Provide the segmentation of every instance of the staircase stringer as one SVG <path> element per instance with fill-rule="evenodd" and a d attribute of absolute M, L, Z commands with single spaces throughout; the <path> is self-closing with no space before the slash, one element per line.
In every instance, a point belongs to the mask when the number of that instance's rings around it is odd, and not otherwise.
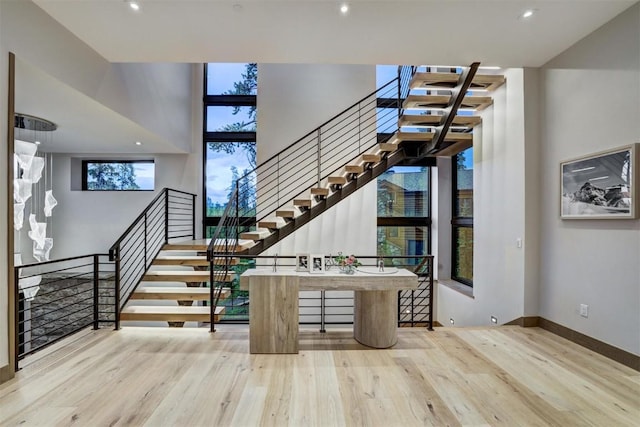
<path fill-rule="evenodd" d="M 326 199 L 322 200 L 300 215 L 295 218 L 282 228 L 274 231 L 271 235 L 260 241 L 246 252 L 247 255 L 258 255 L 311 221 L 319 216 L 323 213 L 362 188 L 392 167 L 403 161 L 406 157 L 404 150 L 400 148 L 394 152 L 391 153 L 371 168 L 367 170 L 338 190 L 329 195 Z"/>

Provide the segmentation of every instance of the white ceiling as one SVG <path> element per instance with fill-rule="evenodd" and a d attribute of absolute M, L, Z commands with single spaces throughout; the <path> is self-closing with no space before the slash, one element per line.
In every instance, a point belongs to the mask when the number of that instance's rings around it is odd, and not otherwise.
<path fill-rule="evenodd" d="M 339 14 L 340 1 L 330 0 L 139 0 L 141 11 L 133 12 L 124 0 L 33 0 L 36 4 L 110 62 L 247 62 L 280 63 L 411 64 L 466 65 L 478 60 L 484 65 L 496 65 L 505 67 L 540 66 L 633 4 L 631 0 L 349 0 L 350 10 L 346 17 Z M 41 148 L 46 151 L 80 153 L 152 153 L 177 152 L 170 143 L 126 118 L 36 69 L 18 60 L 16 86 L 16 111 L 46 118 L 58 124 L 54 143 Z M 522 12 L 530 8 L 537 10 L 530 20 L 518 19 Z M 141 148 L 132 144 L 135 140 L 145 141 Z"/>
<path fill-rule="evenodd" d="M 478 60 L 484 65 L 515 66 L 540 66 L 633 4 L 634 0 L 349 0 L 350 12 L 341 17 L 338 0 L 139 0 L 142 9 L 135 13 L 124 0 L 35 0 L 36 4 L 111 62 L 264 62 L 281 63 L 452 64 L 465 65 Z M 536 9 L 535 15 L 528 20 L 518 19 L 525 9 Z"/>
<path fill-rule="evenodd" d="M 59 127 L 53 132 L 38 132 L 16 129 L 16 138 L 32 142 L 37 138 L 41 141 L 40 151 L 64 153 L 128 153 L 135 154 L 176 152 L 175 146 L 139 125 L 27 63 L 18 59 L 16 63 L 15 98 L 15 112 L 44 118 L 55 123 Z M 135 141 L 144 141 L 142 146 L 135 145 Z"/>

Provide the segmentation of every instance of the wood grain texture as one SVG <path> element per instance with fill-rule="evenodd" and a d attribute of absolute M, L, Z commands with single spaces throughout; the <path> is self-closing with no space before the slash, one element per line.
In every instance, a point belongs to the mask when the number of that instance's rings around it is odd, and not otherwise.
<path fill-rule="evenodd" d="M 298 333 L 299 311 L 298 303 L 299 287 L 297 276 L 272 276 L 250 277 L 249 288 L 251 297 L 250 312 L 250 350 L 251 354 L 270 353 L 298 353 Z"/>
<path fill-rule="evenodd" d="M 203 301 L 208 301 L 210 296 L 210 289 L 205 287 L 158 287 L 147 286 L 137 288 L 131 295 L 130 300 L 189 300 L 194 301 L 198 300 Z M 220 295 L 220 298 L 225 299 L 230 295 L 230 288 L 223 288 Z M 218 295 L 218 289 L 216 289 L 214 295 Z"/>
<path fill-rule="evenodd" d="M 185 321 L 210 322 L 210 307 L 206 306 L 142 306 L 128 305 L 122 309 L 120 317 L 122 321 L 159 321 L 176 322 Z M 224 313 L 225 308 L 218 305 L 215 309 L 215 321 L 219 321 L 219 316 Z"/>
<path fill-rule="evenodd" d="M 226 426 L 439 426 L 637 426 L 640 418 L 640 373 L 541 329 L 513 326 L 489 328 L 438 328 L 431 333 L 421 328 L 399 329 L 397 343 L 392 349 L 370 350 L 351 338 L 351 331 L 331 330 L 324 334 L 307 330 L 300 331 L 300 354 L 291 355 L 250 355 L 248 332 L 245 326 L 219 325 L 214 335 L 203 329 L 126 328 L 120 331 L 101 330 L 84 332 L 65 347 L 48 348 L 26 359 L 16 377 L 0 386 L 0 426 L 33 425 Z"/>
<path fill-rule="evenodd" d="M 380 349 L 383 348 L 388 348 L 396 344 L 397 339 L 398 299 L 398 291 L 354 291 L 354 338 L 359 342 L 367 346 Z"/>

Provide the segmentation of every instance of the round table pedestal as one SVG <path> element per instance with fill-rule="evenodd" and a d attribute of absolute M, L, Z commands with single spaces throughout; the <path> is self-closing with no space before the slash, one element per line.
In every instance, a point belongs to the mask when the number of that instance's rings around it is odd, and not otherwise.
<path fill-rule="evenodd" d="M 367 346 L 375 348 L 387 348 L 393 346 L 397 341 L 397 328 L 398 308 L 397 304 L 398 290 L 380 291 L 369 291 L 354 291 L 354 336 L 357 341 Z"/>

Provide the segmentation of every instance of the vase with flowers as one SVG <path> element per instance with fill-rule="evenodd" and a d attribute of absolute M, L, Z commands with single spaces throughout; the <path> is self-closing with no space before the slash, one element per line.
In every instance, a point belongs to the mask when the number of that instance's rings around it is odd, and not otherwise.
<path fill-rule="evenodd" d="M 346 274 L 354 274 L 357 267 L 361 266 L 362 264 L 353 254 L 348 256 L 342 254 L 340 251 L 337 256 L 334 258 L 335 264 L 339 267 L 340 271 Z"/>

